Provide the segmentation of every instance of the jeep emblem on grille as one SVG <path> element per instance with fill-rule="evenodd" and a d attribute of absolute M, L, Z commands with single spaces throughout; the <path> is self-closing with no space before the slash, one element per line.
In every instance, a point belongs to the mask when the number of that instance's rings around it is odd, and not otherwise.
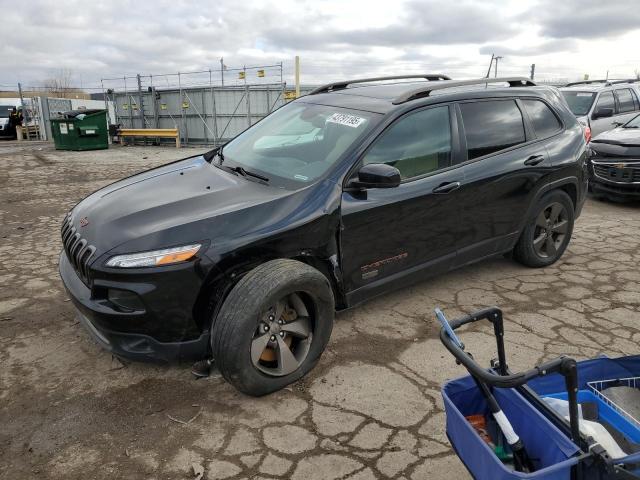
<path fill-rule="evenodd" d="M 84 227 L 88 225 L 89 223 L 89 221 L 87 217 L 84 217 L 80 219 L 79 223 L 81 227 Z"/>

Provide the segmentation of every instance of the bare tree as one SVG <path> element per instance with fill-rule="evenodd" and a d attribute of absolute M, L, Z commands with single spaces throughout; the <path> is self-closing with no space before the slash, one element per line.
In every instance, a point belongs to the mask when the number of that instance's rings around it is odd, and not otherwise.
<path fill-rule="evenodd" d="M 639 69 L 635 69 L 634 72 L 636 79 L 636 80 L 640 80 L 640 71 Z"/>
<path fill-rule="evenodd" d="M 72 87 L 72 71 L 68 69 L 60 69 L 51 77 L 43 81 L 43 85 L 48 92 L 52 95 L 59 98 L 74 98 L 80 90 Z"/>

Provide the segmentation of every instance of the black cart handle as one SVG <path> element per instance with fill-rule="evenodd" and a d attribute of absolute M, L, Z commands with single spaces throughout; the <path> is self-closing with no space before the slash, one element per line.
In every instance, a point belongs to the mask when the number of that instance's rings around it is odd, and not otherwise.
<path fill-rule="evenodd" d="M 510 374 L 506 362 L 504 344 L 504 332 L 502 311 L 496 307 L 490 307 L 456 319 L 448 323 L 454 331 L 464 325 L 486 319 L 493 324 L 496 340 L 499 366 L 497 366 L 498 374 L 483 368 L 449 336 L 444 327 L 440 331 L 440 340 L 447 349 L 469 372 L 475 378 L 488 385 L 499 388 L 515 388 L 523 385 L 534 378 L 557 372 L 564 376 L 568 394 L 571 434 L 572 440 L 577 443 L 579 439 L 578 412 L 577 396 L 578 386 L 576 361 L 572 358 L 564 356 L 542 363 L 527 371 Z"/>

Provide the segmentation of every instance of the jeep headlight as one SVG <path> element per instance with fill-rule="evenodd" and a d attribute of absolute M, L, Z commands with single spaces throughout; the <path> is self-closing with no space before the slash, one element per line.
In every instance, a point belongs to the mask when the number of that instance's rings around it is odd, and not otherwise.
<path fill-rule="evenodd" d="M 201 244 L 193 244 L 184 246 L 163 249 L 136 253 L 119 255 L 112 257 L 106 262 L 106 267 L 125 268 L 150 267 L 173 264 L 190 260 L 201 249 Z"/>

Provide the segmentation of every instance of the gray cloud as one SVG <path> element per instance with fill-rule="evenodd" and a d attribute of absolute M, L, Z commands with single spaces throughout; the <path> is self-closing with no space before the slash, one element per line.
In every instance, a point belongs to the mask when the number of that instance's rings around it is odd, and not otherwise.
<path fill-rule="evenodd" d="M 511 47 L 500 44 L 491 44 L 483 46 L 479 49 L 479 53 L 483 55 L 489 55 L 493 54 L 505 56 L 518 56 L 522 57 L 543 55 L 553 53 L 571 51 L 577 49 L 577 41 L 573 39 L 557 39 L 547 41 L 534 45 L 530 45 L 520 48 Z"/>
<path fill-rule="evenodd" d="M 515 27 L 498 14 L 494 6 L 486 2 L 481 3 L 466 1 L 445 3 L 438 0 L 414 1 L 407 4 L 399 22 L 384 27 L 370 28 L 356 28 L 349 30 L 338 30 L 330 28 L 310 29 L 305 25 L 292 29 L 283 29 L 279 27 L 265 31 L 263 35 L 267 42 L 277 48 L 301 48 L 312 51 L 319 51 L 334 47 L 366 48 L 378 46 L 387 47 L 426 45 L 445 45 L 475 43 L 483 43 L 487 41 L 505 38 L 515 33 Z"/>
<path fill-rule="evenodd" d="M 275 0 L 248 3 L 230 0 L 197 3 L 171 0 L 143 1 L 112 0 L 103 2 L 28 0 L 16 8 L 11 0 L 0 0 L 5 28 L 0 30 L 0 84 L 14 85 L 18 80 L 30 85 L 39 83 L 57 69 L 66 68 L 74 72 L 74 83 L 97 86 L 101 77 L 198 70 L 218 67 L 221 56 L 230 67 L 285 61 L 285 78 L 291 79 L 292 55 L 302 55 L 304 82 L 319 83 L 335 78 L 392 73 L 397 71 L 414 72 L 426 71 L 448 73 L 457 77 L 482 74 L 488 61 L 485 56 L 493 52 L 509 57 L 502 67 L 508 70 L 510 61 L 515 72 L 529 61 L 526 57 L 575 50 L 578 39 L 616 35 L 640 26 L 640 11 L 633 0 L 623 0 L 614 3 L 590 0 L 570 1 L 568 5 L 554 0 L 541 0 L 524 14 L 516 15 L 499 0 L 465 0 L 454 2 L 435 0 L 410 0 L 406 3 L 370 4 L 372 9 L 387 9 L 391 20 L 385 25 L 369 26 L 359 18 L 346 18 L 340 8 L 328 8 L 321 2 L 301 0 L 292 12 Z M 533 42 L 523 48 L 515 48 L 512 43 L 523 31 L 532 32 Z"/>
<path fill-rule="evenodd" d="M 616 0 L 615 2 L 598 0 L 542 0 L 521 17 L 522 21 L 533 20 L 540 25 L 541 36 L 563 39 L 571 38 L 582 39 L 591 39 L 615 36 L 636 30 L 640 27 L 640 8 L 637 0 Z"/>

